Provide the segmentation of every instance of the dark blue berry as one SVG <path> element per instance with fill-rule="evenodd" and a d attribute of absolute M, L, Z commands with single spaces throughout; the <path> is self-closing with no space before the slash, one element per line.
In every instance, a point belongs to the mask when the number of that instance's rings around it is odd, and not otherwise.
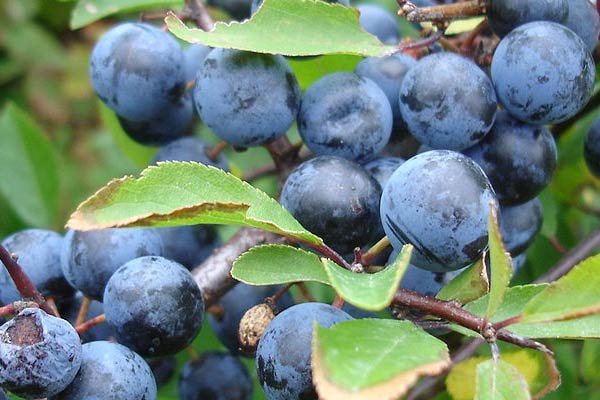
<path fill-rule="evenodd" d="M 298 111 L 300 100 L 300 90 L 293 72 L 283 57 L 278 55 L 264 54 L 217 48 L 211 51 L 206 57 L 198 75 L 193 95 L 196 108 L 202 120 L 217 136 L 237 147 L 247 147 L 260 145 L 282 136 L 294 122 Z"/>
<path fill-rule="evenodd" d="M 79 371 L 71 383 L 63 392 L 49 398 L 49 400 L 77 400 L 90 399 L 113 400 L 157 400 L 157 390 L 155 380 L 150 368 L 143 358 L 128 348 L 120 344 L 106 341 L 95 341 L 82 345 L 82 361 Z"/>
<path fill-rule="evenodd" d="M 183 67 L 183 54 L 179 45 L 172 35 L 148 24 L 138 23 L 123 23 L 112 28 L 101 37 L 92 51 L 90 67 L 91 82 L 97 94 L 105 104 L 123 118 L 133 121 L 151 120 L 179 99 L 185 87 L 185 79 Z"/>
<path fill-rule="evenodd" d="M 500 217 L 501 231 L 504 242 L 505 248 L 512 256 L 516 256 L 524 252 L 534 240 L 536 235 L 540 231 L 543 220 L 543 211 L 541 201 L 537 198 L 533 199 L 520 205 L 510 206 L 502 206 L 500 209 L 501 213 Z"/>
<path fill-rule="evenodd" d="M 469 158 L 459 153 L 445 150 L 434 150 L 414 156 L 402 164 L 393 174 L 385 185 L 381 199 L 381 218 L 385 231 L 395 250 L 400 250 L 404 244 L 411 243 L 415 248 L 410 262 L 416 266 L 432 271 L 442 272 L 458 269 L 478 259 L 487 245 L 488 237 L 487 223 L 490 205 L 496 207 L 496 201 L 494 192 L 486 176 L 479 166 Z"/>
<path fill-rule="evenodd" d="M 472 61 L 457 54 L 444 52 L 429 55 L 423 58 L 407 72 L 402 82 L 399 94 L 399 103 L 402 116 L 411 134 L 420 142 L 436 149 L 447 149 L 459 151 L 475 144 L 482 139 L 493 126 L 497 105 L 496 95 L 492 83 L 485 73 Z"/>
<path fill-rule="evenodd" d="M 294 306 L 277 315 L 269 325 L 263 334 L 258 345 L 256 357 L 256 363 L 259 380 L 268 400 L 314 399 L 316 395 L 312 381 L 311 362 L 311 346 L 314 320 L 323 327 L 328 328 L 337 323 L 353 319 L 348 314 L 341 310 L 326 304 L 318 303 L 303 303 Z"/>
<path fill-rule="evenodd" d="M 371 80 L 349 72 L 339 72 L 324 76 L 308 88 L 303 97 L 298 118 L 298 129 L 305 144 L 315 155 L 328 155 L 340 157 L 359 162 L 365 162 L 372 158 L 383 149 L 390 139 L 393 120 L 390 104 L 384 92 Z"/>
<path fill-rule="evenodd" d="M 560 23 L 565 21 L 569 12 L 568 3 L 573 0 L 488 0 L 487 13 L 489 23 L 494 32 L 501 38 L 517 27 L 526 23 L 534 21 L 552 21 Z"/>
<path fill-rule="evenodd" d="M 485 172 L 491 183 L 501 204 L 519 204 L 534 198 L 544 188 L 549 184 L 557 163 L 557 148 L 553 137 L 548 128 L 523 123 L 513 118 L 507 112 L 500 112 L 493 128 L 487 136 L 478 144 L 463 152 L 476 162 Z"/>
<path fill-rule="evenodd" d="M 338 157 L 322 156 L 305 161 L 289 175 L 282 189 L 281 204 L 308 230 L 322 237 L 327 244 L 342 254 L 350 252 L 355 248 L 367 244 L 375 238 L 379 224 L 379 199 L 381 195 L 381 186 L 358 164 Z"/>
<path fill-rule="evenodd" d="M 245 367 L 238 358 L 225 352 L 209 351 L 200 355 L 198 359 L 187 362 L 184 366 L 178 384 L 180 400 L 251 400 L 253 392 L 252 381 Z"/>
<path fill-rule="evenodd" d="M 61 255 L 61 266 L 64 274 L 69 283 L 87 296 L 97 300 L 102 300 L 104 288 L 110 277 L 120 266 L 132 259 L 148 255 L 161 255 L 163 251 L 163 241 L 155 229 L 147 228 L 116 228 L 91 231 L 70 231 L 66 233 Z"/>
<path fill-rule="evenodd" d="M 188 346 L 197 335 L 201 327 L 204 314 L 204 302 L 199 288 L 188 270 L 176 262 L 160 257 L 146 256 L 129 261 L 117 270 L 111 277 L 106 286 L 103 300 L 107 321 L 115 328 L 117 341 L 144 356 L 161 356 L 174 354 Z"/>
<path fill-rule="evenodd" d="M 522 121 L 538 125 L 559 123 L 575 115 L 588 101 L 592 94 L 595 77 L 595 64 L 582 39 L 565 26 L 551 22 L 538 21 L 519 26 L 502 39 L 495 51 L 491 66 L 491 75 L 500 102 L 512 116 Z"/>

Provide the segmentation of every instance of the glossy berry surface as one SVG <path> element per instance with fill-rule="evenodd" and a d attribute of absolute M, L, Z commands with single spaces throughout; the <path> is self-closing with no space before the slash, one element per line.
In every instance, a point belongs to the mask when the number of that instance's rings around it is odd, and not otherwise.
<path fill-rule="evenodd" d="M 194 113 L 191 96 L 183 96 L 167 106 L 157 115 L 150 119 L 137 121 L 119 117 L 120 125 L 128 136 L 139 143 L 150 146 L 158 146 L 166 144 L 175 140 L 183 136 L 189 127 L 193 119 Z"/>
<path fill-rule="evenodd" d="M 378 38 L 383 44 L 397 44 L 400 38 L 398 22 L 395 17 L 384 8 L 376 4 L 360 4 L 355 7 L 359 10 L 359 23 L 362 28 Z"/>
<path fill-rule="evenodd" d="M 223 153 L 219 154 L 215 160 L 211 159 L 207 154 L 211 147 L 209 144 L 196 137 L 184 137 L 171 142 L 160 149 L 151 160 L 150 164 L 154 165 L 162 161 L 193 161 L 223 169 L 227 171 L 228 167 L 227 161 Z"/>
<path fill-rule="evenodd" d="M 92 84 L 99 98 L 110 108 L 123 118 L 133 121 L 151 120 L 179 99 L 185 86 L 185 79 L 183 67 L 183 54 L 179 45 L 172 35 L 148 24 L 138 23 L 123 23 L 112 28 L 104 34 L 96 44 L 91 54 L 90 75 Z"/>
<path fill-rule="evenodd" d="M 80 367 L 82 359 L 82 347 L 77 332 L 67 321 L 49 315 L 40 309 L 34 308 L 27 308 L 0 327 L 0 386 L 5 389 L 21 397 L 29 399 L 37 399 L 51 396 L 63 390 L 72 381 Z"/>
<path fill-rule="evenodd" d="M 82 345 L 82 361 L 79 371 L 69 386 L 62 392 L 47 400 L 79 400 L 88 399 L 111 400 L 157 400 L 157 389 L 153 374 L 150 368 L 143 358 L 128 348 L 117 343 L 105 341 L 95 341 Z"/>
<path fill-rule="evenodd" d="M 488 20 L 491 27 L 498 36 L 503 37 L 518 26 L 535 21 L 551 21 L 560 23 L 565 22 L 569 11 L 568 3 L 573 0 L 489 0 L 487 10 Z"/>
<path fill-rule="evenodd" d="M 163 243 L 159 235 L 154 229 L 146 228 L 117 228 L 92 231 L 70 231 L 66 233 L 61 255 L 61 266 L 64 274 L 69 283 L 89 297 L 101 301 L 105 286 L 112 274 L 122 265 L 132 259 L 148 255 L 161 255 L 163 251 Z"/>
<path fill-rule="evenodd" d="M 200 330 L 204 314 L 204 303 L 200 289 L 187 269 L 177 263 L 161 257 L 146 256 L 138 258 L 126 263 L 115 272 L 107 283 L 103 300 L 107 321 L 115 328 L 117 341 L 144 356 L 163 356 L 177 353 L 191 343 Z"/>
<path fill-rule="evenodd" d="M 179 395 L 179 400 L 202 400 L 206 399 L 217 400 L 252 400 L 252 381 L 246 368 L 237 357 L 225 352 L 209 351 L 201 354 L 197 360 L 188 361 L 184 366 L 178 383 Z"/>
<path fill-rule="evenodd" d="M 495 51 L 491 66 L 491 75 L 500 102 L 513 117 L 532 124 L 554 124 L 565 120 L 576 114 L 590 99 L 594 85 L 595 64 L 583 41 L 572 31 L 562 25 L 550 22 L 533 22 L 519 26 L 502 39 Z"/>
<path fill-rule="evenodd" d="M 456 54 L 443 52 L 429 55 L 423 58 L 405 74 L 399 93 L 399 105 L 402 116 L 411 134 L 421 143 L 436 149 L 462 150 L 473 145 L 482 139 L 493 125 L 497 104 L 496 96 L 492 83 L 485 73 L 472 61 Z"/>
<path fill-rule="evenodd" d="M 442 272 L 458 269 L 476 260 L 487 245 L 487 223 L 490 204 L 495 206 L 496 202 L 493 190 L 486 176 L 476 163 L 462 154 L 445 150 L 434 150 L 414 156 L 401 165 L 390 178 L 384 188 L 381 200 L 381 217 L 384 229 L 394 248 L 399 251 L 404 244 L 412 243 L 415 247 L 410 263 L 428 270 Z"/>
<path fill-rule="evenodd" d="M 298 111 L 300 100 L 300 90 L 294 74 L 283 57 L 278 55 L 253 53 L 219 48 L 211 51 L 206 57 L 198 75 L 193 95 L 197 111 L 203 121 L 220 138 L 237 147 L 247 147 L 260 145 L 282 136 L 294 122 Z"/>
<path fill-rule="evenodd" d="M 381 195 L 381 186 L 358 164 L 338 157 L 322 156 L 305 161 L 289 175 L 283 187 L 280 201 L 283 206 L 307 229 L 323 238 L 329 246 L 341 253 L 346 253 L 373 240 L 379 224 L 379 199 Z"/>
<path fill-rule="evenodd" d="M 390 138 L 393 120 L 390 104 L 384 92 L 371 80 L 349 72 L 338 72 L 324 76 L 310 86 L 304 94 L 298 116 L 298 128 L 305 145 L 316 155 L 327 155 L 340 157 L 359 162 L 365 162 L 372 158 L 384 148 Z"/>
<path fill-rule="evenodd" d="M 311 361 L 311 344 L 314 321 L 326 328 L 330 327 L 337 323 L 353 319 L 348 314 L 341 310 L 326 304 L 318 303 L 303 303 L 294 306 L 277 315 L 269 325 L 261 338 L 257 348 L 256 363 L 259 380 L 268 400 L 314 399 L 316 395 L 312 382 Z"/>
<path fill-rule="evenodd" d="M 219 316 L 208 315 L 208 320 L 214 332 L 219 339 L 233 354 L 242 355 L 240 351 L 241 345 L 239 341 L 239 328 L 240 322 L 245 313 L 251 308 L 256 305 L 264 302 L 266 297 L 271 296 L 276 293 L 280 286 L 256 286 L 239 283 L 219 299 L 219 303 L 223 308 L 223 314 Z M 281 311 L 295 304 L 289 293 L 285 293 L 276 303 L 278 310 Z"/>
<path fill-rule="evenodd" d="M 464 154 L 470 157 L 484 170 L 492 185 L 501 204 L 518 204 L 523 203 L 533 198 L 544 188 L 549 184 L 557 164 L 557 148 L 553 137 L 548 128 L 523 123 L 513 118 L 507 112 L 500 112 L 492 130 L 483 141 L 469 149 L 465 150 Z"/>
<path fill-rule="evenodd" d="M 69 298 L 75 291 L 66 280 L 60 267 L 60 254 L 63 243 L 63 236 L 53 231 L 40 229 L 27 229 L 12 234 L 3 240 L 2 244 L 10 253 L 14 253 L 17 257 L 19 264 L 43 296 L 49 296 L 61 301 Z M 21 299 L 12 279 L 0 261 L 0 303 L 7 304 Z"/>
<path fill-rule="evenodd" d="M 501 232 L 504 243 L 506 249 L 512 256 L 516 256 L 524 252 L 534 240 L 536 235 L 540 231 L 543 220 L 543 215 L 542 202 L 537 198 L 533 199 L 520 205 L 512 206 L 502 206 L 500 209 L 500 222 Z"/>

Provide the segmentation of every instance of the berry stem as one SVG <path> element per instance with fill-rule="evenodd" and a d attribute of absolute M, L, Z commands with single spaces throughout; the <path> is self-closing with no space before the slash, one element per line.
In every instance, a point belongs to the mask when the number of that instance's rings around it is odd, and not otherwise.
<path fill-rule="evenodd" d="M 11 315 L 17 314 L 22 310 L 26 308 L 39 308 L 39 304 L 33 302 L 21 301 L 17 301 L 4 306 L 0 307 L 0 316 Z"/>
<path fill-rule="evenodd" d="M 31 299 L 36 303 L 47 313 L 54 316 L 57 316 L 55 312 L 46 302 L 43 296 L 39 292 L 35 286 L 21 267 L 5 247 L 0 243 L 0 260 L 3 264 L 14 282 L 17 289 L 23 298 Z"/>
<path fill-rule="evenodd" d="M 512 333 L 503 329 L 496 331 L 493 326 L 482 318 L 463 309 L 451 301 L 445 301 L 404 289 L 398 289 L 394 296 L 393 301 L 395 305 L 403 306 L 436 316 L 455 323 L 479 333 L 485 333 L 487 341 L 492 341 L 496 339 L 511 343 L 521 347 L 531 348 L 548 354 L 552 354 L 551 350 L 542 344 L 527 338 Z"/>
<path fill-rule="evenodd" d="M 303 297 L 309 302 L 313 302 L 317 301 L 315 299 L 310 292 L 307 286 L 304 282 L 300 282 L 296 283 L 296 286 L 300 291 Z"/>
<path fill-rule="evenodd" d="M 206 155 L 213 161 L 217 161 L 219 154 L 229 146 L 229 144 L 225 141 L 220 141 L 210 149 L 206 151 Z"/>
<path fill-rule="evenodd" d="M 223 319 L 225 311 L 223 306 L 220 304 L 214 304 L 206 308 L 205 312 L 211 315 L 220 322 Z"/>
<path fill-rule="evenodd" d="M 85 295 L 80 306 L 77 317 L 75 322 L 75 326 L 78 326 L 82 324 L 86 319 L 91 305 L 92 299 Z"/>
<path fill-rule="evenodd" d="M 105 314 L 101 314 L 97 316 L 88 320 L 81 324 L 77 325 L 76 325 L 75 329 L 80 336 L 84 333 L 89 329 L 106 321 L 106 316 Z"/>
<path fill-rule="evenodd" d="M 387 236 L 385 236 L 375 244 L 366 252 L 362 256 L 363 266 L 367 266 L 371 264 L 377 255 L 378 255 L 383 251 L 390 246 L 390 242 Z"/>
<path fill-rule="evenodd" d="M 484 0 L 473 0 L 450 4 L 425 7 L 417 7 L 409 1 L 403 0 L 396 0 L 400 8 L 398 12 L 398 16 L 404 16 L 408 21 L 415 22 L 431 21 L 432 22 L 441 22 L 470 17 L 484 15 L 486 12 L 486 5 Z"/>
<path fill-rule="evenodd" d="M 291 283 L 284 286 L 271 296 L 266 298 L 264 302 L 268 304 L 271 306 L 275 305 L 275 304 L 294 284 L 295 283 Z"/>
<path fill-rule="evenodd" d="M 334 307 L 340 309 L 342 308 L 345 302 L 342 297 L 341 297 L 338 295 L 337 294 L 333 302 L 332 303 L 332 307 Z"/>

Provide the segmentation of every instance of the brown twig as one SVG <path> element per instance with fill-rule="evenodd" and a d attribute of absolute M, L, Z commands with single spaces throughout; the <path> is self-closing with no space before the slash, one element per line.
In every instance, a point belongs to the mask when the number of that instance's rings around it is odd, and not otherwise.
<path fill-rule="evenodd" d="M 41 306 L 39 307 L 50 315 L 57 316 L 54 310 L 47 304 L 45 299 L 39 292 L 35 286 L 21 267 L 5 247 L 0 243 L 0 259 L 9 274 L 21 296 L 26 299 L 30 299 Z"/>
<path fill-rule="evenodd" d="M 393 298 L 393 304 L 424 312 L 457 324 L 479 333 L 490 340 L 496 339 L 508 342 L 523 347 L 530 348 L 541 351 L 548 354 L 553 354 L 547 347 L 540 343 L 524 337 L 514 334 L 503 329 L 496 331 L 491 323 L 476 315 L 463 309 L 458 305 L 451 301 L 444 301 L 412 291 L 404 289 L 398 289 Z"/>
<path fill-rule="evenodd" d="M 185 0 L 186 7 L 184 12 L 189 14 L 190 18 L 194 20 L 197 26 L 201 29 L 205 31 L 213 31 L 215 24 L 206 7 L 202 0 Z"/>
<path fill-rule="evenodd" d="M 195 268 L 192 272 L 193 277 L 203 293 L 204 300 L 207 307 L 217 302 L 216 301 L 238 282 L 231 277 L 230 272 L 233 261 L 241 254 L 258 245 L 275 243 L 283 241 L 280 235 L 252 228 L 244 228 L 239 231 L 226 243 L 220 247 L 200 265 Z"/>
<path fill-rule="evenodd" d="M 408 21 L 415 22 L 422 22 L 426 21 L 437 22 L 441 22 L 470 17 L 484 15 L 486 12 L 485 0 L 474 0 L 466 1 L 450 4 L 440 5 L 425 7 L 418 7 L 406 0 L 397 0 L 399 7 L 398 16 L 404 16 Z"/>
<path fill-rule="evenodd" d="M 544 274 L 536 279 L 533 283 L 542 283 L 551 282 L 556 280 L 567 273 L 576 265 L 585 258 L 591 254 L 594 250 L 600 246 L 600 229 L 597 229 L 575 247 L 568 252 L 552 267 Z"/>

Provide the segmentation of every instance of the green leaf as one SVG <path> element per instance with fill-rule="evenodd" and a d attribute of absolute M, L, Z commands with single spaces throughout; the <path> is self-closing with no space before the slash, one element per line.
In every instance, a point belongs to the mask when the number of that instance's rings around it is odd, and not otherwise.
<path fill-rule="evenodd" d="M 567 339 L 600 338 L 600 314 L 571 320 L 537 323 L 516 323 L 505 328 L 514 333 L 525 337 L 537 339 L 544 338 L 562 338 Z M 511 288 L 506 292 L 503 303 L 490 322 L 499 322 L 509 318 L 515 317 L 521 314 L 529 301 L 545 290 L 550 285 L 546 284 L 538 284 L 534 285 L 516 286 Z M 484 316 L 487 306 L 488 295 L 466 305 L 465 309 L 479 316 Z M 450 325 L 451 329 L 469 336 L 478 336 L 475 332 L 456 325 Z"/>
<path fill-rule="evenodd" d="M 21 219 L 29 225 L 34 227 L 55 228 L 57 217 L 59 194 L 59 181 L 56 154 L 50 141 L 39 127 L 24 111 L 9 103 L 0 114 L 0 132 L 2 143 L 0 147 L 0 193 Z"/>
<path fill-rule="evenodd" d="M 474 29 L 485 20 L 485 17 L 476 17 L 472 18 L 464 19 L 459 19 L 451 22 L 447 29 L 444 32 L 445 35 L 453 35 L 471 31 Z"/>
<path fill-rule="evenodd" d="M 462 304 L 466 304 L 477 299 L 486 294 L 489 290 L 489 283 L 485 266 L 483 260 L 479 260 L 463 271 L 440 290 L 436 297 L 442 300 L 456 300 Z"/>
<path fill-rule="evenodd" d="M 519 349 L 519 350 L 507 352 L 502 352 L 502 360 L 510 364 L 520 372 L 526 380 L 532 394 L 535 398 L 539 398 L 556 389 L 560 383 L 560 375 L 553 358 L 540 352 L 529 349 Z M 475 392 L 476 370 L 479 364 L 489 359 L 488 357 L 474 357 L 466 360 L 454 366 L 446 378 L 446 387 L 453 400 L 472 400 L 475 396 Z"/>
<path fill-rule="evenodd" d="M 547 284 L 529 285 L 510 287 L 506 292 L 502 303 L 490 321 L 497 322 L 513 317 L 520 314 L 528 301 L 532 299 L 546 288 Z M 483 317 L 487 309 L 489 294 L 482 297 L 464 306 L 464 309 L 477 315 Z M 469 336 L 479 336 L 476 333 L 468 329 L 454 325 L 449 325 L 452 329 Z M 513 325 L 508 329 L 512 331 Z"/>
<path fill-rule="evenodd" d="M 417 327 L 412 322 L 384 319 L 361 319 L 338 323 L 328 330 L 316 325 L 313 340 L 313 354 L 312 358 L 313 378 L 320 399 L 375 400 L 397 399 L 405 393 L 416 381 L 421 376 L 438 374 L 451 363 L 446 344 Z"/>
<path fill-rule="evenodd" d="M 286 245 L 264 245 L 254 247 L 241 255 L 234 261 L 231 274 L 235 279 L 251 285 L 265 285 L 289 283 L 303 281 L 315 281 L 330 285 L 328 277 L 319 258 L 316 254 Z"/>
<path fill-rule="evenodd" d="M 127 158 L 133 162 L 137 167 L 144 168 L 147 166 L 156 152 L 156 148 L 151 147 L 139 144 L 129 137 L 123 130 L 114 112 L 107 107 L 102 102 L 98 101 L 100 109 L 100 116 L 103 123 L 119 148 Z"/>
<path fill-rule="evenodd" d="M 350 271 L 339 266 L 329 259 L 323 257 L 322 261 L 331 284 L 338 294 L 346 301 L 362 309 L 374 311 L 382 310 L 390 304 L 402 277 L 409 263 L 413 248 L 412 245 L 405 245 L 400 253 L 396 258 L 395 261 L 383 270 L 373 274 L 357 273 Z"/>
<path fill-rule="evenodd" d="M 580 366 L 581 372 L 581 376 L 586 383 L 596 386 L 600 386 L 600 374 L 597 373 L 600 371 L 600 341 L 596 340 L 586 340 L 583 345 L 581 352 L 581 362 Z"/>
<path fill-rule="evenodd" d="M 477 367 L 475 400 L 523 400 L 530 399 L 529 389 L 526 381 L 523 375 L 512 365 L 502 360 L 490 360 L 480 363 Z"/>
<path fill-rule="evenodd" d="M 353 72 L 356 66 L 362 59 L 361 56 L 338 54 L 326 55 L 318 57 L 314 57 L 309 59 L 299 59 L 289 58 L 287 60 L 295 75 L 301 89 L 306 90 L 309 86 L 322 77 L 331 73 L 344 71 Z"/>
<path fill-rule="evenodd" d="M 160 7 L 175 7 L 180 8 L 184 5 L 184 0 L 79 0 L 73 9 L 71 16 L 70 25 L 71 29 L 77 29 L 108 16 L 120 13 L 140 11 Z"/>
<path fill-rule="evenodd" d="M 361 29 L 358 20 L 358 11 L 354 8 L 316 0 L 265 0 L 260 8 L 250 19 L 243 22 L 217 22 L 214 30 L 207 32 L 197 29 L 189 28 L 173 14 L 167 16 L 165 21 L 170 31 L 179 38 L 187 42 L 198 43 L 213 47 L 236 49 L 264 53 L 291 55 L 352 54 L 366 56 L 383 56 L 392 52 L 395 47 L 383 45 L 376 37 Z"/>
<path fill-rule="evenodd" d="M 220 169 L 193 162 L 164 162 L 143 170 L 139 179 L 130 176 L 113 180 L 81 204 L 72 215 L 67 226 L 76 230 L 87 230 L 111 227 L 140 226 L 171 226 L 201 224 L 228 224 L 249 226 L 297 238 L 304 241 L 321 245 L 323 240 L 306 230 L 292 215 L 273 199 L 247 183 Z"/>
<path fill-rule="evenodd" d="M 521 322 L 526 323 L 555 321 L 573 319 L 600 313 L 600 292 L 598 288 L 600 284 L 600 255 L 588 258 L 577 265 L 567 274 L 549 285 L 545 290 L 530 301 L 523 310 L 523 317 Z"/>
<path fill-rule="evenodd" d="M 489 250 L 491 267 L 490 270 L 490 288 L 489 299 L 485 319 L 488 320 L 494 315 L 503 302 L 503 298 L 508 287 L 513 273 L 512 260 L 509 253 L 505 250 L 498 222 L 497 211 L 495 206 L 491 203 L 488 221 Z"/>

